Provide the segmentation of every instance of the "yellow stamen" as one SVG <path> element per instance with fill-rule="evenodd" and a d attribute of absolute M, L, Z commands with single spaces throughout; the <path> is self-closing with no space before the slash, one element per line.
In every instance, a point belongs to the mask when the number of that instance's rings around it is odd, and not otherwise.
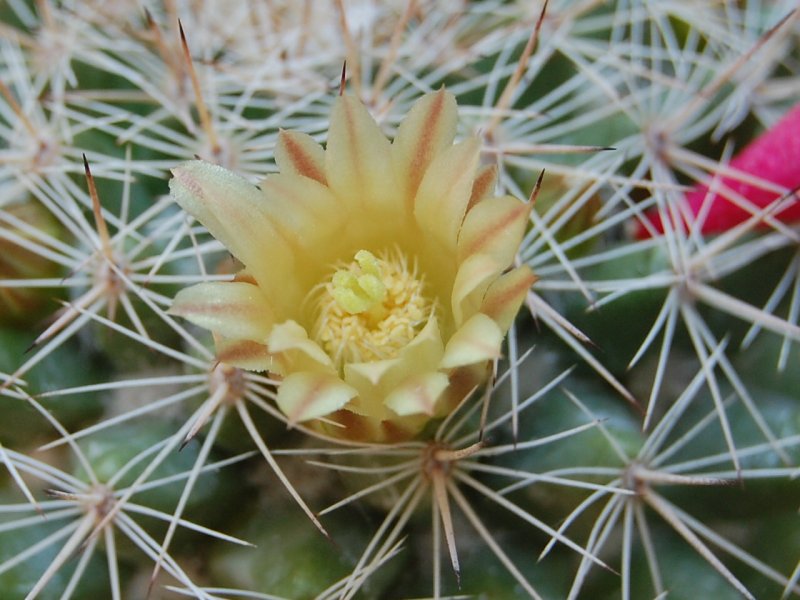
<path fill-rule="evenodd" d="M 404 256 L 400 253 L 379 258 L 367 250 L 359 250 L 351 263 L 335 271 L 328 282 L 324 283 L 316 304 L 314 336 L 340 368 L 346 362 L 355 362 L 393 358 L 415 337 L 432 313 L 433 304 L 424 294 L 424 283 L 418 276 L 415 269 L 410 270 Z"/>
<path fill-rule="evenodd" d="M 357 265 L 352 265 L 345 269 L 338 270 L 333 276 L 331 294 L 339 306 L 346 312 L 350 314 L 358 314 L 369 312 L 383 302 L 387 294 L 386 287 L 381 279 L 379 260 L 371 253 L 365 250 L 361 250 L 356 253 L 355 258 Z M 370 314 L 375 318 L 379 315 Z"/>

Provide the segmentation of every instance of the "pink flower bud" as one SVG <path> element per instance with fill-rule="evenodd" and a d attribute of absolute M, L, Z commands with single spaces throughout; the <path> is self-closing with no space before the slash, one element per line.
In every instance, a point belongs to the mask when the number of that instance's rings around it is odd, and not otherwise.
<path fill-rule="evenodd" d="M 730 161 L 729 168 L 753 176 L 789 190 L 800 187 L 800 105 L 797 105 L 772 127 L 750 143 Z M 708 185 L 698 185 L 686 194 L 686 200 L 694 215 L 698 215 L 705 203 L 711 203 L 701 228 L 703 233 L 717 233 L 725 231 L 751 217 L 751 213 L 737 206 L 725 197 L 725 193 L 710 193 Z M 759 208 L 763 208 L 781 197 L 781 193 L 757 184 L 746 182 L 735 176 L 720 176 L 715 183 L 715 190 L 728 190 L 745 198 Z M 800 220 L 800 202 L 795 202 L 773 214 L 784 223 Z M 663 232 L 663 226 L 659 215 L 653 211 L 648 217 L 657 231 Z M 636 237 L 645 238 L 650 234 L 644 227 L 640 227 Z"/>

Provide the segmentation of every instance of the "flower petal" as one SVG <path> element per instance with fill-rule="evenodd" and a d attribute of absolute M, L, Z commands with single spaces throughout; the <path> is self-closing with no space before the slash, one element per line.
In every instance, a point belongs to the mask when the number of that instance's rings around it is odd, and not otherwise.
<path fill-rule="evenodd" d="M 402 351 L 401 357 L 405 360 L 409 359 L 412 361 L 430 365 L 437 362 L 443 351 L 443 342 L 438 319 L 435 314 L 431 314 L 424 326 Z"/>
<path fill-rule="evenodd" d="M 379 421 L 392 418 L 392 412 L 382 404 L 389 388 L 386 383 L 388 379 L 387 374 L 400 362 L 399 358 L 385 360 L 346 364 L 344 370 L 344 381 L 357 390 L 358 396 L 347 406 L 348 410 L 371 419 Z"/>
<path fill-rule="evenodd" d="M 368 386 L 378 386 L 390 370 L 400 362 L 400 358 L 393 358 L 391 359 L 352 363 L 345 364 L 344 369 L 345 380 L 352 385 L 360 390 L 364 389 Z"/>
<path fill-rule="evenodd" d="M 282 374 L 290 371 L 317 371 L 331 373 L 336 373 L 333 364 L 327 353 L 315 342 L 309 338 L 305 329 L 294 321 L 290 320 L 273 327 L 267 340 L 268 349 L 275 357 L 277 371 Z"/>
<path fill-rule="evenodd" d="M 455 332 L 448 342 L 440 366 L 447 369 L 469 365 L 497 358 L 500 354 L 500 349 L 503 338 L 503 333 L 493 319 L 481 313 L 476 313 L 464 325 Z"/>
<path fill-rule="evenodd" d="M 177 294 L 169 311 L 170 314 L 185 318 L 196 325 L 224 335 L 229 338 L 259 341 L 265 341 L 273 325 L 273 316 L 268 302 L 258 286 L 242 282 L 205 282 L 182 290 Z"/>
<path fill-rule="evenodd" d="M 454 96 L 442 88 L 437 92 L 426 95 L 416 102 L 400 125 L 392 147 L 392 155 L 398 184 L 401 188 L 403 197 L 411 201 L 414 197 L 426 171 L 434 157 L 452 145 L 456 130 L 457 120 L 457 108 Z"/>
<path fill-rule="evenodd" d="M 313 255 L 313 260 L 307 263 L 300 256 L 296 257 L 299 267 L 296 275 L 318 277 L 320 273 L 312 272 L 312 265 L 322 269 L 330 268 L 327 260 L 318 254 L 321 247 L 335 256 L 335 238 L 341 238 L 341 230 L 348 215 L 342 208 L 342 204 L 330 191 L 327 187 L 307 178 L 281 174 L 270 175 L 261 182 L 260 186 L 264 195 L 263 210 L 286 243 L 293 248 L 295 252 L 308 259 Z"/>
<path fill-rule="evenodd" d="M 348 407 L 358 413 L 381 419 L 392 417 L 385 405 L 385 399 L 389 393 L 404 381 L 417 374 L 430 371 L 432 365 L 438 365 L 443 353 L 444 346 L 436 317 L 432 315 L 424 327 L 396 359 L 347 364 L 344 369 L 345 381 L 357 389 L 360 397 Z"/>
<path fill-rule="evenodd" d="M 340 199 L 354 209 L 363 209 L 374 206 L 386 207 L 396 211 L 402 210 L 402 206 L 397 206 L 396 186 L 391 161 L 390 144 L 364 106 L 357 98 L 345 95 L 338 98 L 333 108 L 325 157 L 325 172 L 329 186 Z"/>
<path fill-rule="evenodd" d="M 340 409 L 357 395 L 356 390 L 346 384 L 338 377 L 328 373 L 310 372 L 306 371 L 291 374 L 279 385 L 276 401 L 279 407 L 287 417 L 290 423 L 297 423 L 325 416 Z"/>
<path fill-rule="evenodd" d="M 292 295 L 293 288 L 290 276 L 294 269 L 294 262 L 290 251 L 275 233 L 274 228 L 263 209 L 263 198 L 260 190 L 243 178 L 219 166 L 201 161 L 190 161 L 173 170 L 174 176 L 169 185 L 173 196 L 180 206 L 199 221 L 237 258 L 244 264 L 265 290 L 271 290 L 277 282 L 283 286 L 281 296 L 290 295 L 289 302 L 298 300 Z"/>
<path fill-rule="evenodd" d="M 496 279 L 488 288 L 482 302 L 480 312 L 490 316 L 498 325 L 503 332 L 508 331 L 516 315 L 530 288 L 537 279 L 528 266 L 524 266 L 514 269 Z"/>
<path fill-rule="evenodd" d="M 434 237 L 447 248 L 454 248 L 470 197 L 478 161 L 480 146 L 477 138 L 470 138 L 449 148 L 435 157 L 428 169 L 419 187 L 415 200 L 414 215 L 423 232 Z"/>
<path fill-rule="evenodd" d="M 478 173 L 474 180 L 470 199 L 468 205 L 468 211 L 476 204 L 486 198 L 493 197 L 498 175 L 497 165 L 485 165 L 479 169 Z"/>
<path fill-rule="evenodd" d="M 502 271 L 503 267 L 490 257 L 483 254 L 477 254 L 470 257 L 461 264 L 454 280 L 451 298 L 451 307 L 456 327 L 460 327 L 466 320 L 479 311 L 483 297 L 490 284 Z"/>
<path fill-rule="evenodd" d="M 489 198 L 474 206 L 466 215 L 458 239 L 458 261 L 463 261 L 469 256 L 479 253 L 488 254 L 499 264 L 505 267 L 511 263 L 523 237 L 532 205 L 520 201 L 510 196 Z"/>
<path fill-rule="evenodd" d="M 449 384 L 449 379 L 443 372 L 431 372 L 419 375 L 410 378 L 391 392 L 385 400 L 385 405 L 400 416 L 404 416 L 423 413 L 432 416 L 436 414 L 437 402 Z"/>
<path fill-rule="evenodd" d="M 215 342 L 217 358 L 220 362 L 242 369 L 253 371 L 271 371 L 273 367 L 273 358 L 269 353 L 266 345 L 249 340 L 229 339 L 219 335 L 215 335 Z"/>
<path fill-rule="evenodd" d="M 325 158 L 323 148 L 309 135 L 301 132 L 280 130 L 278 138 L 278 142 L 275 149 L 275 159 L 281 173 L 299 175 L 312 179 L 323 185 L 327 184 L 325 172 Z"/>

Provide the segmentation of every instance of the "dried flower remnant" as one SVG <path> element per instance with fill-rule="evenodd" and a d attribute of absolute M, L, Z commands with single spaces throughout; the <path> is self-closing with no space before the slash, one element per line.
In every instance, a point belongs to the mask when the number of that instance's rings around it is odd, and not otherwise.
<path fill-rule="evenodd" d="M 56 238 L 60 235 L 59 224 L 42 206 L 32 201 L 11 204 L 0 208 L 0 226 L 4 230 L 0 234 L 0 311 L 0 325 L 17 325 L 30 323 L 41 317 L 52 294 L 29 288 L 2 285 L 14 279 L 28 280 L 57 275 L 61 272 L 59 266 L 44 258 L 27 248 L 32 242 L 34 232 L 43 232 Z"/>
<path fill-rule="evenodd" d="M 492 197 L 493 169 L 479 167 L 479 142 L 471 138 L 454 144 L 458 108 L 452 95 L 443 90 L 423 96 L 411 109 L 391 144 L 358 99 L 345 95 L 336 100 L 325 150 L 304 133 L 282 131 L 275 156 L 281 173 L 269 176 L 257 187 L 219 166 L 193 160 L 174 170 L 171 191 L 177 202 L 210 230 L 245 266 L 231 282 L 206 282 L 179 292 L 170 311 L 214 332 L 219 360 L 249 370 L 268 371 L 281 380 L 276 401 L 291 422 L 307 422 L 333 436 L 375 442 L 405 439 L 415 435 L 433 417 L 444 415 L 466 394 L 485 379 L 489 363 L 499 355 L 502 340 L 535 277 L 527 266 L 510 269 L 528 221 L 530 205 L 508 196 Z"/>

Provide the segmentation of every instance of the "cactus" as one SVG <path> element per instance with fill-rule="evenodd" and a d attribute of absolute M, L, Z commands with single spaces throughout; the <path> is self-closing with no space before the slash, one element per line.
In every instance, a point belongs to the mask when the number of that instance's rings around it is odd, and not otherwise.
<path fill-rule="evenodd" d="M 800 261 L 797 224 L 799 15 L 794 2 L 433 2 L 428 0 L 299 2 L 17 2 L 0 6 L 0 597 L 5 598 L 740 598 L 800 597 Z M 391 316 L 403 331 L 399 339 L 373 329 Z"/>

